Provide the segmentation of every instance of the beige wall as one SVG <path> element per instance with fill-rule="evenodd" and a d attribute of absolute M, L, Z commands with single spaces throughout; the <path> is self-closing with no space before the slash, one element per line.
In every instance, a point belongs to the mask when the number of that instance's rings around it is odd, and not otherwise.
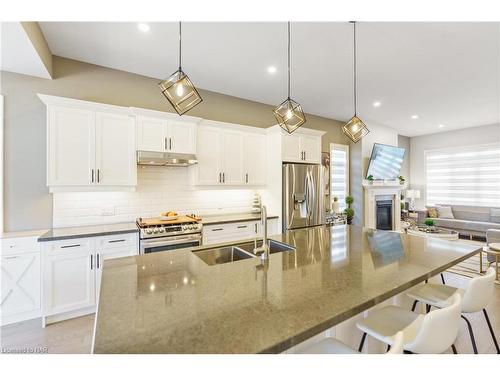
<path fill-rule="evenodd" d="M 4 196 L 5 230 L 9 231 L 47 228 L 52 226 L 52 198 L 46 186 L 46 130 L 45 107 L 35 94 L 42 93 L 124 106 L 132 106 L 174 112 L 171 107 L 160 93 L 155 79 L 54 56 L 53 61 L 53 81 L 13 73 L 1 72 L 2 84 L 1 91 L 5 96 L 5 161 Z M 188 113 L 202 118 L 265 128 L 275 124 L 271 106 L 203 90 L 200 90 L 204 102 Z M 307 114 L 307 127 L 328 132 L 323 138 L 322 150 L 328 151 L 330 142 L 348 144 L 347 139 L 343 136 L 340 122 Z"/>

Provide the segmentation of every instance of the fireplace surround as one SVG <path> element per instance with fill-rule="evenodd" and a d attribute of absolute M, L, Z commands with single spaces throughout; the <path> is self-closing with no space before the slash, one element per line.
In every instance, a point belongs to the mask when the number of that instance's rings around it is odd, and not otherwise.
<path fill-rule="evenodd" d="M 401 191 L 405 188 L 404 185 L 400 185 L 398 181 L 383 181 L 372 183 L 368 181 L 363 181 L 364 195 L 364 226 L 371 229 L 390 230 L 400 231 L 401 227 L 401 210 L 400 205 L 401 201 L 400 197 Z"/>

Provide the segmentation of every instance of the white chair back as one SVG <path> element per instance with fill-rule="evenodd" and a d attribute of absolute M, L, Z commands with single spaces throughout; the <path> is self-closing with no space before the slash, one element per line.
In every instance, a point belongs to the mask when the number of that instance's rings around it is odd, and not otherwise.
<path fill-rule="evenodd" d="M 390 350 L 385 354 L 403 354 L 404 348 L 403 350 L 404 340 L 404 336 L 402 331 L 400 331 L 396 334 L 394 342 Z"/>
<path fill-rule="evenodd" d="M 469 313 L 480 311 L 485 308 L 492 299 L 494 293 L 495 271 L 493 267 L 490 267 L 485 275 L 475 277 L 470 280 L 462 299 L 462 312 Z"/>
<path fill-rule="evenodd" d="M 455 341 L 458 334 L 461 312 L 461 297 L 458 293 L 453 296 L 451 305 L 445 308 L 433 310 L 426 314 L 424 318 L 417 334 L 414 340 L 405 346 L 406 349 L 415 353 L 432 354 L 440 354 L 450 348 Z"/>

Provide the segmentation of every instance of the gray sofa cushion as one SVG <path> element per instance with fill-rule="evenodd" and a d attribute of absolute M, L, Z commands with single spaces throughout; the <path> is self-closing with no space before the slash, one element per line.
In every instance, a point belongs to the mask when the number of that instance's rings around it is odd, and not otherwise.
<path fill-rule="evenodd" d="M 453 219 L 447 219 L 437 218 L 433 219 L 436 226 L 444 227 L 446 228 L 455 229 L 459 231 L 462 230 L 480 232 L 485 232 L 489 229 L 500 229 L 500 223 L 485 222 L 477 221 L 473 221 Z"/>
<path fill-rule="evenodd" d="M 500 208 L 490 208 L 490 221 L 496 223 L 500 223 Z"/>
<path fill-rule="evenodd" d="M 458 205 L 451 205 L 452 209 L 455 219 L 486 222 L 490 221 L 490 208 L 488 207 L 464 206 Z"/>

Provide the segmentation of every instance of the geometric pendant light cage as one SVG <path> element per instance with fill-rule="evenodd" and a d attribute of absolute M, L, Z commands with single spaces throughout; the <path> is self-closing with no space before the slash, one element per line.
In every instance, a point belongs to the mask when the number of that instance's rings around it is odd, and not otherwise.
<path fill-rule="evenodd" d="M 288 69 L 288 96 L 286 100 L 273 110 L 274 115 L 280 127 L 286 131 L 290 134 L 292 133 L 307 121 L 303 111 L 301 105 L 290 97 L 290 22 L 288 22 Z"/>
<path fill-rule="evenodd" d="M 356 22 L 352 22 L 353 24 L 353 75 L 354 91 L 353 89 L 354 97 L 354 115 L 342 128 L 343 132 L 349 139 L 355 143 L 357 143 L 359 140 L 370 132 L 369 130 L 363 122 L 357 115 L 357 64 L 356 57 L 357 53 L 356 34 Z"/>
<path fill-rule="evenodd" d="M 202 98 L 194 85 L 187 75 L 183 72 L 181 67 L 182 49 L 182 35 L 181 22 L 179 22 L 179 69 L 166 79 L 160 82 L 159 86 L 163 94 L 172 105 L 178 114 L 181 115 L 187 112 L 198 104 L 202 102 Z"/>

